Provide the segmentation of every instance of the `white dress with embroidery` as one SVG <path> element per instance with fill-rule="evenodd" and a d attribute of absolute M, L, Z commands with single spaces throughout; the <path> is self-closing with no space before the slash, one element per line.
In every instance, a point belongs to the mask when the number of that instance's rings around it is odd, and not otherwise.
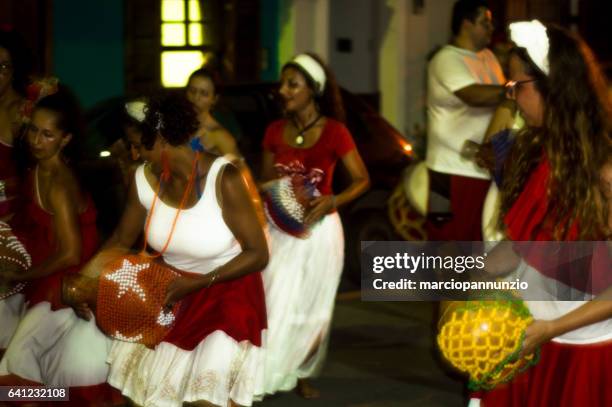
<path fill-rule="evenodd" d="M 220 406 L 229 405 L 230 399 L 239 405 L 248 406 L 252 404 L 254 391 L 262 379 L 263 350 L 246 340 L 238 342 L 221 330 L 217 330 L 207 336 L 190 352 L 167 342 L 161 342 L 152 350 L 140 344 L 114 341 L 108 360 L 111 366 L 108 382 L 137 404 L 142 406 L 179 407 L 185 402 L 205 401 Z M 221 168 L 230 162 L 226 158 L 220 157 L 213 162 L 207 176 L 202 198 L 191 208 L 181 211 L 172 238 L 164 255 L 164 261 L 178 269 L 194 273 L 207 274 L 240 254 L 242 249 L 223 219 L 221 210 L 216 195 L 216 187 Z M 177 210 L 157 200 L 148 235 L 148 243 L 159 252 L 165 243 Z M 146 178 L 143 165 L 136 172 L 135 176 L 139 199 L 143 206 L 149 210 L 155 193 Z"/>

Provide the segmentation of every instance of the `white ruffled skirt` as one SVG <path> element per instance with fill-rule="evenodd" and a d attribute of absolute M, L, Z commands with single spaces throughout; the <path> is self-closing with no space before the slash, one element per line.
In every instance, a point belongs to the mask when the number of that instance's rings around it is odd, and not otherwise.
<path fill-rule="evenodd" d="M 162 342 L 154 349 L 150 349 L 140 344 L 114 341 L 108 360 L 111 366 L 108 382 L 137 404 L 146 407 L 179 407 L 184 402 L 206 401 L 215 405 L 226 407 L 229 403 L 230 399 L 242 406 L 252 405 L 255 388 L 261 387 L 263 360 L 263 350 L 247 341 L 237 342 L 222 331 L 218 330 L 210 334 L 191 351 L 184 350 L 170 343 Z"/>
<path fill-rule="evenodd" d="M 23 294 L 16 294 L 0 301 L 0 350 L 6 349 L 25 311 L 24 298 Z"/>
<path fill-rule="evenodd" d="M 265 337 L 266 356 L 263 387 L 258 389 L 258 397 L 280 391 L 288 391 L 295 387 L 298 379 L 312 376 L 318 373 L 325 359 L 330 326 L 337 290 L 344 264 L 344 241 L 342 225 L 338 213 L 328 215 L 311 230 L 310 236 L 306 239 L 299 239 L 285 233 L 273 226 L 270 227 L 270 247 L 271 255 L 269 263 L 263 274 L 268 316 L 268 330 Z"/>
<path fill-rule="evenodd" d="M 97 385 L 106 382 L 108 371 L 106 359 L 112 341 L 97 328 L 94 318 L 89 321 L 78 318 L 71 308 L 52 311 L 48 302 L 41 302 L 28 310 L 19 324 L 0 363 L 0 375 L 14 374 L 22 378 L 52 386 L 67 387 L 76 387 Z"/>

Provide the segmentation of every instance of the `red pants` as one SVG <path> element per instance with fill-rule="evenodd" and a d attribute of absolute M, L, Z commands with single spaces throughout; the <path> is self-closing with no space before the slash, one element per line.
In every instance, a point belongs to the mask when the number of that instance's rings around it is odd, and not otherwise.
<path fill-rule="evenodd" d="M 426 227 L 429 241 L 482 241 L 482 212 L 485 198 L 489 188 L 491 181 L 455 175 L 450 175 L 450 199 L 451 203 L 452 219 L 439 224 L 430 220 L 427 221 Z"/>

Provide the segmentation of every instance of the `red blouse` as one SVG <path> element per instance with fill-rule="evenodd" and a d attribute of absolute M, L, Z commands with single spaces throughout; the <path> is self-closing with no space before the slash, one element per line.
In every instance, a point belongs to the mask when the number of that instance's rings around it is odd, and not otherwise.
<path fill-rule="evenodd" d="M 349 130 L 341 122 L 328 118 L 322 133 L 316 143 L 308 148 L 298 148 L 288 145 L 283 138 L 283 131 L 287 123 L 286 119 L 277 120 L 268 126 L 263 142 L 263 148 L 274 154 L 274 162 L 276 170 L 280 176 L 299 174 L 307 176 L 312 179 L 316 180 L 318 190 L 324 195 L 332 194 L 332 186 L 333 174 L 337 161 L 355 148 L 355 144 Z"/>

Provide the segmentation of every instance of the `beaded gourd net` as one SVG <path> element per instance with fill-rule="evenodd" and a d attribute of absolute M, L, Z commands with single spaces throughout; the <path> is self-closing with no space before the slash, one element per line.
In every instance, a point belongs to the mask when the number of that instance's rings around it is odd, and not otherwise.
<path fill-rule="evenodd" d="M 264 191 L 263 196 L 266 213 L 273 224 L 281 230 L 295 237 L 304 238 L 308 236 L 309 232 L 308 227 L 303 223 L 308 210 L 310 201 L 315 197 L 319 195 L 315 186 L 306 177 L 294 176 L 286 176 L 268 183 Z"/>
<path fill-rule="evenodd" d="M 92 262 L 94 269 L 100 270 L 100 274 L 92 279 L 84 276 L 80 279 L 64 279 L 65 301 L 78 302 L 87 302 L 88 292 L 95 292 L 96 321 L 101 330 L 114 339 L 127 342 L 139 343 L 151 348 L 160 343 L 174 325 L 181 302 L 176 302 L 170 307 L 164 306 L 169 285 L 179 276 L 178 272 L 156 261 L 168 248 L 179 216 L 193 188 L 199 154 L 197 152 L 192 165 L 192 172 L 174 219 L 168 238 L 159 253 L 150 256 L 145 251 L 149 228 L 161 187 L 161 180 L 158 186 L 145 224 L 144 247 L 140 254 L 126 254 L 113 251 L 99 254 Z M 90 284 L 97 284 L 94 290 Z"/>
<path fill-rule="evenodd" d="M 170 309 L 164 308 L 165 295 L 169 284 L 179 275 L 173 271 L 155 262 L 151 259 L 140 255 L 126 255 L 112 260 L 105 266 L 98 283 L 96 320 L 101 329 L 115 339 L 130 342 L 137 342 L 150 347 L 159 343 L 173 327 L 179 307 L 178 302 Z"/>
<path fill-rule="evenodd" d="M 438 327 L 437 344 L 444 358 L 454 367 L 460 371 L 469 375 L 469 388 L 473 390 L 483 389 L 487 390 L 510 380 L 517 374 L 538 362 L 539 351 L 521 358 L 519 356 L 526 329 L 533 319 L 524 303 L 518 299 L 503 299 L 499 300 L 453 301 L 443 311 Z"/>
<path fill-rule="evenodd" d="M 7 281 L 2 278 L 2 274 L 16 271 L 19 272 L 24 272 L 31 267 L 31 257 L 23 245 L 12 232 L 10 226 L 4 222 L 0 222 L 0 300 L 7 298 L 20 292 L 25 287 L 26 283 L 21 282 L 15 283 Z"/>

